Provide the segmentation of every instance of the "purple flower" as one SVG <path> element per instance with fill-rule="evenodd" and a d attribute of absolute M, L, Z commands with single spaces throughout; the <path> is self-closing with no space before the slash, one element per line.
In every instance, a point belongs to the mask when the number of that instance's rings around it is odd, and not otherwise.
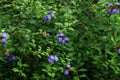
<path fill-rule="evenodd" d="M 8 34 L 4 32 L 3 34 L 2 32 L 2 38 L 1 40 L 4 44 L 6 42 Z"/>
<path fill-rule="evenodd" d="M 117 14 L 119 14 L 119 10 L 115 8 L 113 10 L 112 8 L 112 13 Z"/>
<path fill-rule="evenodd" d="M 55 61 L 56 62 L 60 59 L 55 55 L 51 55 L 48 60 L 49 63 L 53 63 Z"/>
<path fill-rule="evenodd" d="M 107 10 L 107 14 L 119 14 L 119 10 L 116 8 L 111 9 Z M 106 5 L 109 7 L 114 6 L 112 5 L 114 4 L 110 3 Z M 120 2 L 117 2 L 116 5 L 120 6 Z"/>
<path fill-rule="evenodd" d="M 59 37 L 63 37 L 64 35 L 64 33 L 60 33 L 55 36 Z"/>
<path fill-rule="evenodd" d="M 69 73 L 69 71 L 68 70 L 64 70 L 64 74 L 66 77 Z"/>
<path fill-rule="evenodd" d="M 52 16 L 51 15 L 47 15 L 45 16 L 44 17 L 44 21 L 46 22 L 51 19 Z"/>
<path fill-rule="evenodd" d="M 54 60 L 55 56 L 53 55 L 51 55 L 50 58 L 52 60 Z"/>
<path fill-rule="evenodd" d="M 53 17 L 51 15 L 47 15 L 48 19 L 51 19 Z"/>
<path fill-rule="evenodd" d="M 66 36 L 64 39 L 65 41 L 69 41 L 69 40 Z"/>
<path fill-rule="evenodd" d="M 118 54 L 120 54 L 120 47 L 118 50 Z"/>
<path fill-rule="evenodd" d="M 107 14 L 112 14 L 112 12 L 109 8 L 109 10 L 107 10 Z"/>
<path fill-rule="evenodd" d="M 59 60 L 57 56 L 54 56 L 54 61 L 58 62 L 57 61 Z"/>
<path fill-rule="evenodd" d="M 51 15 L 53 17 L 56 15 L 52 12 Z"/>
<path fill-rule="evenodd" d="M 63 38 L 62 37 L 58 37 L 58 41 L 61 42 L 62 42 Z"/>
<path fill-rule="evenodd" d="M 66 42 L 70 40 L 66 37 L 64 37 L 64 33 L 60 33 L 56 35 L 58 38 L 58 42 L 60 42 L 62 44 L 66 43 Z"/>
<path fill-rule="evenodd" d="M 48 17 L 46 16 L 44 16 L 44 20 L 45 22 L 48 21 Z"/>
<path fill-rule="evenodd" d="M 51 19 L 51 18 L 55 16 L 53 11 L 51 9 L 50 12 L 48 15 L 44 16 L 44 21 L 46 22 Z"/>
<path fill-rule="evenodd" d="M 53 63 L 53 59 L 52 61 L 49 57 L 48 61 L 49 63 Z"/>
<path fill-rule="evenodd" d="M 64 39 L 62 41 L 58 41 L 63 44 L 66 42 Z"/>
<path fill-rule="evenodd" d="M 67 64 L 66 67 L 69 68 L 72 66 L 69 64 Z"/>
<path fill-rule="evenodd" d="M 64 38 L 61 37 L 58 37 L 58 41 L 63 44 L 67 42 L 68 41 L 70 40 L 66 37 Z"/>
<path fill-rule="evenodd" d="M 114 4 L 110 3 L 106 5 L 109 7 L 114 6 L 112 5 Z"/>
<path fill-rule="evenodd" d="M 2 38 L 1 40 L 4 44 L 6 42 L 6 38 Z"/>
<path fill-rule="evenodd" d="M 8 34 L 7 36 L 7 33 L 3 32 L 5 33 L 2 33 L 2 37 L 5 38 L 7 38 Z"/>
<path fill-rule="evenodd" d="M 16 59 L 15 56 L 10 54 L 11 53 L 6 53 L 5 56 L 8 60 L 8 62 L 14 61 Z"/>
<path fill-rule="evenodd" d="M 10 62 L 15 60 L 16 59 L 15 56 L 14 57 L 13 55 L 9 57 L 8 60 Z"/>
<path fill-rule="evenodd" d="M 120 2 L 116 2 L 116 5 L 119 6 L 120 6 Z"/>

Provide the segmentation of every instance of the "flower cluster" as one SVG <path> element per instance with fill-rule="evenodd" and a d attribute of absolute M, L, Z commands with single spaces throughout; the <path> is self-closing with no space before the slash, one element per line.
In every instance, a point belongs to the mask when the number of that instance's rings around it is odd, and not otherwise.
<path fill-rule="evenodd" d="M 119 7 L 120 6 L 120 2 L 116 2 L 116 5 L 114 5 L 111 3 L 110 2 L 107 6 L 110 8 L 107 10 L 107 14 L 119 14 L 119 8 L 118 10 L 117 5 Z"/>
<path fill-rule="evenodd" d="M 13 55 L 8 52 L 4 54 L 6 55 L 5 56 L 8 60 L 8 62 L 14 61 L 16 59 L 14 55 Z"/>
<path fill-rule="evenodd" d="M 69 75 L 69 73 L 71 66 L 70 64 L 67 64 L 65 70 L 64 71 L 64 75 L 67 75 L 65 76 Z"/>
<path fill-rule="evenodd" d="M 58 37 L 58 41 L 62 44 L 63 44 L 69 41 L 70 40 L 66 37 L 64 37 L 64 33 L 60 33 L 56 35 Z"/>
<path fill-rule="evenodd" d="M 6 42 L 8 34 L 4 32 L 3 34 L 2 32 L 2 38 L 1 40 L 4 44 Z"/>
<path fill-rule="evenodd" d="M 55 16 L 53 11 L 51 10 L 50 10 L 48 15 L 44 16 L 44 21 L 46 22 L 51 19 L 51 18 Z"/>
<path fill-rule="evenodd" d="M 57 56 L 55 55 L 51 55 L 48 60 L 49 63 L 57 62 L 59 60 Z"/>

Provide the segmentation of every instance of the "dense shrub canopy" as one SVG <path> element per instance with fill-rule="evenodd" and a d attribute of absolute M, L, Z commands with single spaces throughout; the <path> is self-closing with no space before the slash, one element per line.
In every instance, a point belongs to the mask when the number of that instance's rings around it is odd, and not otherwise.
<path fill-rule="evenodd" d="M 119 80 L 120 76 L 120 62 L 119 64 L 120 56 L 120 14 L 119 12 L 120 8 L 120 4 L 119 0 L 67 0 L 11 0 L 0 0 L 0 40 L 1 38 L 0 45 L 0 79 L 3 80 L 63 80 L 104 80 Z"/>

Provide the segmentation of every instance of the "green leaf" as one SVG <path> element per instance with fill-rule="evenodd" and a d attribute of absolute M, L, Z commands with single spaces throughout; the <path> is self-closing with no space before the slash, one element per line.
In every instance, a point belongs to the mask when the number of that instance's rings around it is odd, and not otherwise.
<path fill-rule="evenodd" d="M 40 77 L 40 75 L 36 73 L 34 73 L 33 76 L 34 79 L 39 79 Z"/>
<path fill-rule="evenodd" d="M 75 76 L 73 79 L 74 80 L 81 80 L 79 78 Z"/>
<path fill-rule="evenodd" d="M 11 69 L 15 72 L 19 72 L 19 70 L 20 69 L 16 68 Z"/>
<path fill-rule="evenodd" d="M 23 67 L 29 67 L 29 65 L 27 64 L 22 64 Z"/>
<path fill-rule="evenodd" d="M 88 70 L 84 68 L 81 68 L 80 71 L 83 72 Z"/>
<path fill-rule="evenodd" d="M 20 60 L 18 63 L 17 61 L 18 66 L 21 67 L 22 67 L 22 64 Z"/>
<path fill-rule="evenodd" d="M 22 72 L 21 71 L 21 76 L 25 77 L 26 79 L 26 74 Z"/>
<path fill-rule="evenodd" d="M 79 76 L 82 78 L 87 78 L 87 75 L 83 74 Z"/>
<path fill-rule="evenodd" d="M 48 73 L 49 76 L 54 77 L 55 75 L 55 73 Z"/>

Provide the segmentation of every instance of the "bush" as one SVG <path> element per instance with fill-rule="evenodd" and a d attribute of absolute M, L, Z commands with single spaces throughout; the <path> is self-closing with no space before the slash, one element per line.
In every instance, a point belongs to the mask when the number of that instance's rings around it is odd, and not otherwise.
<path fill-rule="evenodd" d="M 63 80 L 104 80 L 119 80 L 120 70 L 120 65 L 118 61 L 120 60 L 119 56 L 120 52 L 120 35 L 119 37 L 120 31 L 120 27 L 119 1 L 114 0 L 110 2 L 106 0 L 87 0 L 89 1 L 81 0 L 72 0 L 68 1 L 60 0 L 62 1 L 56 0 L 1 0 L 0 3 L 1 8 L 0 9 L 0 34 L 1 38 L 0 47 L 0 79 L 5 80 Z M 108 4 L 108 6 L 105 5 Z M 111 4 L 108 3 L 113 3 Z"/>

